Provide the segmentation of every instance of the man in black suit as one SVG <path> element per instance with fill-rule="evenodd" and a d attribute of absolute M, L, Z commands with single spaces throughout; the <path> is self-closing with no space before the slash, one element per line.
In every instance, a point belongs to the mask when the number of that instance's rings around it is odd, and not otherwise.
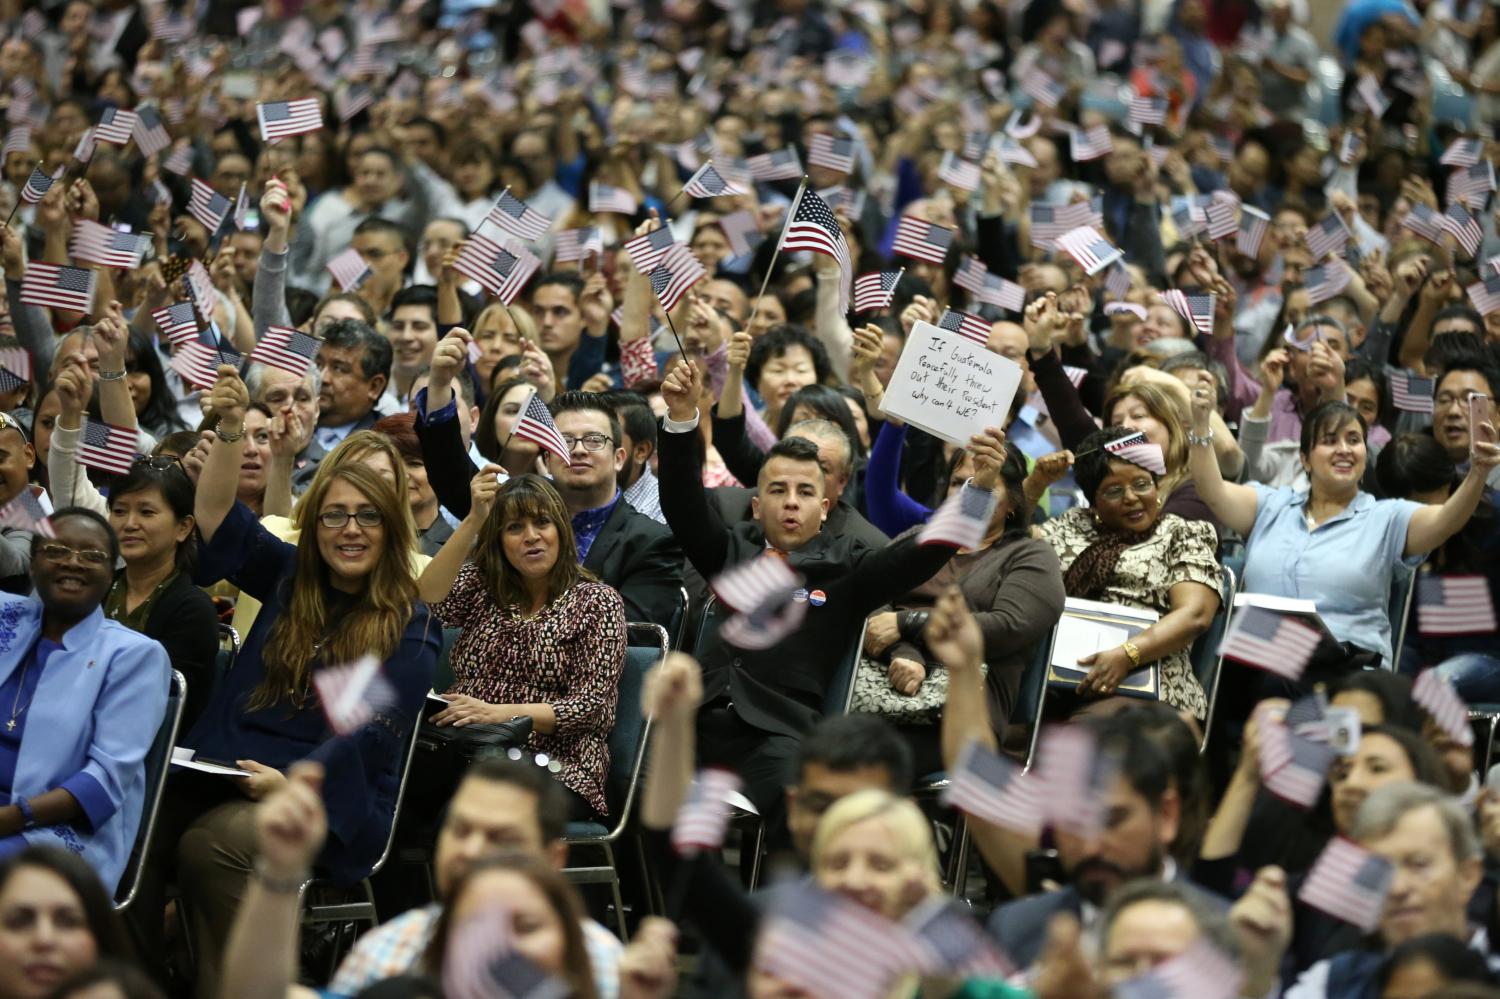
<path fill-rule="evenodd" d="M 1168 853 L 1179 829 L 1181 803 L 1174 785 L 1172 763 L 1166 750 L 1143 732 L 1139 720 L 1127 713 L 1099 719 L 1091 724 L 1098 752 L 1121 762 L 1103 799 L 1104 827 L 1097 837 L 1085 838 L 1060 830 L 1056 832 L 1057 855 L 1069 884 L 1061 889 L 1022 898 L 999 907 L 989 919 L 990 932 L 1020 968 L 1030 967 L 1040 958 L 1052 917 L 1065 912 L 1078 918 L 1086 932 L 1091 931 L 1108 896 L 1122 884 L 1140 877 L 1180 882 L 1186 878 Z"/>
<path fill-rule="evenodd" d="M 650 621 L 672 630 L 681 601 L 683 553 L 668 528 L 639 513 L 624 501 L 615 478 L 626 457 L 621 427 L 606 397 L 595 393 L 567 392 L 553 400 L 554 422 L 572 449 L 568 462 L 548 453 L 548 466 L 553 482 L 568 509 L 578 546 L 581 566 L 621 593 L 628 622 Z M 413 398 L 417 433 L 425 457 L 429 480 L 441 504 L 458 518 L 469 511 L 469 484 L 476 471 L 460 429 L 453 381 L 466 366 L 470 332 L 461 328 L 450 331 L 434 350 L 427 383 Z"/>
<path fill-rule="evenodd" d="M 324 451 L 331 451 L 352 432 L 369 428 L 383 415 L 376 409 L 389 380 L 393 358 L 393 350 L 389 340 L 368 324 L 358 319 L 336 320 L 321 331 L 322 344 L 317 355 L 316 365 L 319 375 L 319 419 L 313 437 Z"/>
<path fill-rule="evenodd" d="M 758 808 L 772 837 L 784 837 L 782 792 L 800 741 L 821 716 L 830 681 L 870 612 L 930 578 L 953 555 L 950 547 L 920 546 L 914 536 L 878 549 L 823 530 L 829 504 L 816 444 L 793 436 L 775 444 L 761 469 L 752 508 L 756 520 L 728 525 L 707 499 L 701 483 L 702 450 L 697 434 L 702 375 L 695 363 L 675 367 L 662 386 L 668 412 L 659 440 L 662 505 L 668 522 L 694 567 L 709 581 L 730 567 L 762 556 L 783 557 L 806 581 L 797 596 L 808 604 L 805 620 L 795 633 L 763 650 L 740 649 L 714 634 L 697 650 L 704 669 L 705 698 L 698 716 L 698 745 L 705 762 L 733 765 L 745 781 L 745 793 Z M 996 440 L 981 459 L 981 471 L 971 488 L 991 490 L 1004 449 Z"/>

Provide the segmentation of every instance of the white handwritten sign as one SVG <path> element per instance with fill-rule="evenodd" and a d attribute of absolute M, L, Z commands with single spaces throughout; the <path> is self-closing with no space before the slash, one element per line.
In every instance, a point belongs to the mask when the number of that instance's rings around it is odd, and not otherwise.
<path fill-rule="evenodd" d="M 931 324 L 918 321 L 908 337 L 880 406 L 884 413 L 960 446 L 967 446 L 970 437 L 990 426 L 1005 427 L 1023 373 L 1019 365 L 956 333 L 948 333 Z"/>

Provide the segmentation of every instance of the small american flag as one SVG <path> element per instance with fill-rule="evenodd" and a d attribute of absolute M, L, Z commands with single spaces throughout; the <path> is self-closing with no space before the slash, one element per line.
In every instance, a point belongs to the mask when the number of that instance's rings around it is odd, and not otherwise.
<path fill-rule="evenodd" d="M 137 434 L 133 429 L 86 419 L 75 457 L 77 462 L 91 468 L 117 474 L 129 473 L 135 458 Z"/>
<path fill-rule="evenodd" d="M 689 249 L 683 244 L 675 244 L 662 255 L 661 261 L 647 275 L 653 290 L 665 311 L 670 313 L 694 284 L 706 276 L 706 270 Z"/>
<path fill-rule="evenodd" d="M 725 570 L 712 580 L 711 588 L 715 596 L 731 609 L 743 614 L 750 614 L 772 605 L 778 605 L 790 599 L 802 580 L 784 558 L 767 554 L 755 557 Z"/>
<path fill-rule="evenodd" d="M 1391 105 L 1376 77 L 1368 73 L 1361 75 L 1356 85 L 1356 90 L 1359 96 L 1376 119 L 1382 118 Z"/>
<path fill-rule="evenodd" d="M 97 144 L 96 131 L 93 127 L 85 131 L 80 138 L 72 154 L 75 161 L 80 165 L 89 164 Z"/>
<path fill-rule="evenodd" d="M 1007 164 L 1024 166 L 1034 169 L 1038 166 L 1038 162 L 1028 148 L 1012 138 L 1007 136 L 999 144 L 997 150 L 1000 159 Z"/>
<path fill-rule="evenodd" d="M 491 904 L 456 923 L 443 957 L 442 994 L 449 999 L 565 999 L 572 992 L 566 983 L 546 973 L 514 949 L 514 916 L 507 905 Z"/>
<path fill-rule="evenodd" d="M 825 133 L 812 135 L 808 143 L 808 163 L 838 172 L 847 174 L 853 171 L 858 145 L 854 139 Z"/>
<path fill-rule="evenodd" d="M 1204 208 L 1208 238 L 1216 241 L 1234 237 L 1239 230 L 1239 216 L 1241 205 L 1239 198 L 1231 194 L 1226 197 L 1219 197 L 1217 193 Z"/>
<path fill-rule="evenodd" d="M 322 114 L 320 102 L 315 97 L 298 100 L 257 104 L 257 115 L 263 141 L 268 142 L 289 136 L 318 130 L 323 127 Z"/>
<path fill-rule="evenodd" d="M 162 161 L 162 169 L 178 176 L 185 176 L 191 171 L 193 160 L 193 151 L 191 146 L 184 145 L 175 149 Z"/>
<path fill-rule="evenodd" d="M 174 344 L 198 340 L 199 330 L 193 304 L 185 301 L 173 304 L 153 311 L 152 316 L 162 333 L 166 335 L 170 342 Z"/>
<path fill-rule="evenodd" d="M 659 264 L 663 256 L 676 242 L 672 232 L 663 225 L 626 241 L 624 247 L 636 269 L 639 273 L 647 274 Z"/>
<path fill-rule="evenodd" d="M 1351 271 L 1339 261 L 1335 259 L 1326 264 L 1307 269 L 1303 275 L 1303 283 L 1311 305 L 1316 305 L 1335 297 L 1347 287 L 1351 279 Z"/>
<path fill-rule="evenodd" d="M 103 111 L 98 124 L 93 130 L 93 139 L 98 142 L 102 142 L 114 145 L 123 145 L 130 141 L 137 121 L 136 112 L 109 107 Z"/>
<path fill-rule="evenodd" d="M 1074 128 L 1070 133 L 1070 156 L 1075 163 L 1087 162 L 1108 156 L 1113 150 L 1112 140 L 1108 127 L 1104 125 L 1097 125 L 1086 129 Z"/>
<path fill-rule="evenodd" d="M 715 850 L 722 846 L 730 815 L 727 798 L 730 794 L 739 790 L 741 783 L 739 776 L 732 771 L 716 768 L 700 770 L 678 810 L 671 833 L 671 840 L 674 850 L 681 856 L 691 856 L 700 852 Z"/>
<path fill-rule="evenodd" d="M 1466 291 L 1476 311 L 1485 316 L 1500 309 L 1500 272 L 1481 281 L 1467 286 Z"/>
<path fill-rule="evenodd" d="M 1440 243 L 1444 227 L 1441 216 L 1426 205 L 1418 203 L 1412 205 L 1411 209 L 1401 219 L 1401 226 L 1418 236 L 1436 245 Z"/>
<path fill-rule="evenodd" d="M 570 450 L 557 428 L 546 405 L 538 394 L 533 393 L 529 399 L 520 419 L 515 425 L 512 432 L 514 436 L 529 441 L 554 454 L 566 462 L 570 459 Z"/>
<path fill-rule="evenodd" d="M 541 239 L 552 225 L 553 220 L 528 205 L 513 195 L 506 189 L 501 194 L 485 219 L 502 230 L 523 240 L 534 241 Z"/>
<path fill-rule="evenodd" d="M 1147 318 L 1147 313 L 1144 307 L 1136 303 L 1121 301 L 1114 301 L 1105 303 L 1103 311 L 1106 316 L 1111 316 L 1120 313 L 1128 313 L 1143 321 Z"/>
<path fill-rule="evenodd" d="M 1298 680 L 1321 641 L 1321 632 L 1294 618 L 1258 607 L 1246 606 L 1236 613 L 1220 647 L 1220 654 L 1293 681 Z"/>
<path fill-rule="evenodd" d="M 998 502 L 995 493 L 965 484 L 956 494 L 948 497 L 937 509 L 918 534 L 919 545 L 941 545 L 966 550 L 978 549 L 982 544 Z"/>
<path fill-rule="evenodd" d="M 949 784 L 943 793 L 943 803 L 990 823 L 1026 835 L 1035 835 L 1042 828 L 1046 792 L 1033 779 L 1029 779 L 1014 762 L 974 740 L 964 747 L 949 776 Z"/>
<path fill-rule="evenodd" d="M 1311 808 L 1318 800 L 1329 769 L 1339 752 L 1331 746 L 1296 734 L 1284 723 L 1267 719 L 1261 723 L 1259 761 L 1263 785 L 1276 796 L 1303 808 Z"/>
<path fill-rule="evenodd" d="M 857 277 L 854 282 L 853 289 L 854 311 L 859 312 L 871 311 L 890 308 L 892 302 L 894 289 L 903 271 L 884 271 L 864 274 Z"/>
<path fill-rule="evenodd" d="M 33 170 L 26 183 L 20 193 L 21 201 L 26 204 L 34 204 L 40 201 L 54 183 L 62 177 L 66 170 L 66 166 L 59 166 L 52 175 L 45 174 L 38 165 Z"/>
<path fill-rule="evenodd" d="M 797 179 L 803 174 L 803 168 L 795 148 L 789 147 L 747 158 L 747 168 L 754 179 L 765 182 L 772 182 Z"/>
<path fill-rule="evenodd" d="M 498 245 L 483 237 L 474 236 L 469 239 L 455 261 L 455 269 L 478 282 L 507 305 L 512 304 L 541 266 L 540 260 L 516 240 L 508 240 L 502 245 Z"/>
<path fill-rule="evenodd" d="M 1005 979 L 1016 972 L 1014 965 L 989 937 L 968 911 L 965 904 L 940 896 L 919 906 L 907 916 L 903 923 L 928 953 L 926 960 L 915 970 L 924 975 L 960 978 L 980 978 Z"/>
<path fill-rule="evenodd" d="M 1020 88 L 1041 107 L 1048 110 L 1056 108 L 1066 93 L 1067 88 L 1041 69 L 1033 67 L 1020 80 Z"/>
<path fill-rule="evenodd" d="M 939 178 L 957 189 L 969 192 L 976 190 L 981 183 L 981 170 L 978 164 L 966 160 L 949 150 L 944 152 L 938 171 Z"/>
<path fill-rule="evenodd" d="M 1461 137 L 1453 141 L 1445 150 L 1440 159 L 1440 164 L 1457 168 L 1466 168 L 1471 167 L 1478 163 L 1483 151 L 1483 140 L 1473 137 Z"/>
<path fill-rule="evenodd" d="M 3 144 L 0 148 L 0 159 L 7 158 L 12 154 L 25 154 L 31 146 L 31 129 L 29 125 L 22 124 L 11 128 L 7 133 Z"/>
<path fill-rule="evenodd" d="M 233 207 L 233 203 L 228 198 L 214 190 L 209 184 L 195 177 L 191 179 L 188 212 L 208 230 L 210 237 L 217 233 Z"/>
<path fill-rule="evenodd" d="M 373 91 L 366 85 L 362 83 L 354 83 L 338 95 L 336 102 L 337 110 L 341 123 L 346 123 L 360 113 L 373 105 L 375 98 Z"/>
<path fill-rule="evenodd" d="M 1206 228 L 1207 218 L 1204 206 L 1193 204 L 1190 200 L 1186 200 L 1172 209 L 1171 213 L 1174 224 L 1181 238 L 1187 240 L 1191 239 Z"/>
<path fill-rule="evenodd" d="M 719 218 L 719 225 L 729 243 L 733 256 L 740 257 L 752 254 L 764 239 L 755 216 L 747 210 L 740 210 Z"/>
<path fill-rule="evenodd" d="M 29 487 L 18 493 L 12 500 L 0 508 L 0 524 L 22 530 L 29 531 L 44 537 L 56 537 L 55 532 L 48 518 L 48 514 Z"/>
<path fill-rule="evenodd" d="M 1236 961 L 1214 946 L 1201 936 L 1184 952 L 1157 965 L 1144 974 L 1116 985 L 1110 994 L 1117 999 L 1234 999 L 1239 995 L 1245 977 Z"/>
<path fill-rule="evenodd" d="M 808 883 L 795 883 L 779 888 L 772 909 L 766 914 L 756 952 L 756 967 L 778 979 L 814 995 L 870 999 L 883 994 L 895 978 L 922 963 L 925 950 L 908 931 L 886 921 L 883 917 L 848 900 Z"/>
<path fill-rule="evenodd" d="M 600 228 L 592 226 L 561 230 L 555 240 L 554 257 L 555 262 L 579 262 L 591 254 L 602 256 L 604 249 L 603 239 Z"/>
<path fill-rule="evenodd" d="M 1483 232 L 1479 221 L 1460 203 L 1451 203 L 1439 220 L 1443 230 L 1453 235 L 1468 257 L 1474 257 L 1478 255 L 1483 238 Z"/>
<path fill-rule="evenodd" d="M 262 363 L 286 372 L 300 379 L 307 373 L 314 361 L 321 346 L 319 339 L 294 328 L 270 326 L 259 340 L 250 356 L 250 361 Z"/>
<path fill-rule="evenodd" d="M 981 346 L 986 346 L 992 324 L 978 316 L 959 310 L 947 309 L 939 319 L 937 326 L 944 331 L 955 333 Z"/>
<path fill-rule="evenodd" d="M 1053 250 L 1057 240 L 1067 233 L 1079 227 L 1102 225 L 1102 202 L 1077 202 L 1066 206 L 1032 205 L 1030 211 L 1030 232 L 1032 245 L 1045 250 Z"/>
<path fill-rule="evenodd" d="M 139 108 L 136 113 L 137 119 L 132 133 L 135 139 L 137 147 L 143 156 L 149 157 L 171 145 L 171 139 L 166 130 L 159 112 L 155 107 L 147 105 Z"/>
<path fill-rule="evenodd" d="M 1406 412 L 1422 414 L 1432 414 L 1434 410 L 1433 395 L 1435 387 L 1435 379 L 1418 375 L 1403 368 L 1389 371 L 1389 384 L 1393 402 L 1396 408 Z"/>
<path fill-rule="evenodd" d="M 1024 308 L 1025 290 L 1022 286 L 997 275 L 992 275 L 977 257 L 966 256 L 955 274 L 954 283 L 970 292 L 975 301 L 996 306 L 1010 311 L 1019 312 Z"/>
<path fill-rule="evenodd" d="M 1127 106 L 1127 121 L 1139 128 L 1164 125 L 1169 108 L 1169 102 L 1165 99 L 1147 96 L 1133 96 Z"/>
<path fill-rule="evenodd" d="M 1427 573 L 1418 579 L 1418 623 L 1421 634 L 1438 636 L 1451 635 L 1489 634 L 1498 629 L 1492 596 L 1486 578 L 1481 575 L 1446 575 Z"/>
<path fill-rule="evenodd" d="M 1436 669 L 1428 668 L 1418 675 L 1412 689 L 1412 699 L 1428 713 L 1439 727 L 1459 744 L 1465 746 L 1473 746 L 1473 733 L 1468 722 L 1468 706 L 1451 685 Z M 1486 589 L 1483 595 L 1484 609 L 1491 615 L 1491 631 L 1493 631 L 1493 611 Z M 1483 577 L 1474 577 L 1482 583 Z"/>
<path fill-rule="evenodd" d="M 1493 165 L 1489 161 L 1485 160 L 1451 174 L 1447 186 L 1446 195 L 1448 202 L 1463 201 L 1478 205 L 1483 203 L 1496 186 L 1496 179 Z"/>
<path fill-rule="evenodd" d="M 1270 215 L 1246 203 L 1241 206 L 1241 213 L 1239 229 L 1236 235 L 1236 250 L 1247 257 L 1257 257 L 1264 238 L 1269 229 Z"/>
<path fill-rule="evenodd" d="M 966 131 L 964 145 L 961 155 L 965 160 L 976 161 L 982 159 L 989 146 L 991 136 L 989 132 L 984 130 L 975 130 L 973 131 Z"/>
<path fill-rule="evenodd" d="M 1165 475 L 1166 471 L 1162 449 L 1159 445 L 1148 442 L 1142 433 L 1137 432 L 1103 444 L 1104 450 L 1120 459 L 1137 465 L 1157 475 Z"/>
<path fill-rule="evenodd" d="M 941 266 L 945 261 L 946 255 L 955 237 L 955 231 L 907 214 L 899 220 L 892 247 L 896 254 L 928 262 Z"/>
<path fill-rule="evenodd" d="M 1063 365 L 1063 372 L 1075 389 L 1081 387 L 1082 383 L 1087 377 L 1088 373 L 1087 369 L 1065 365 Z"/>
<path fill-rule="evenodd" d="M 205 388 L 213 387 L 218 377 L 218 367 L 223 364 L 238 366 L 241 356 L 236 350 L 221 343 L 211 344 L 198 341 L 179 343 L 168 365 L 190 384 Z"/>
<path fill-rule="evenodd" d="M 806 190 L 804 186 L 798 193 L 790 209 L 786 226 L 782 233 L 779 252 L 805 250 L 833 257 L 840 264 L 840 312 L 848 312 L 852 288 L 852 265 L 846 240 L 836 217 L 826 203 L 814 192 Z"/>
<path fill-rule="evenodd" d="M 1331 213 L 1309 229 L 1305 237 L 1305 242 L 1315 261 L 1342 251 L 1348 240 L 1350 234 L 1341 217 L 1336 213 Z"/>
<path fill-rule="evenodd" d="M 1046 821 L 1082 837 L 1094 837 L 1103 828 L 1104 810 L 1102 802 L 1107 781 L 1118 765 L 1118 760 L 1108 755 L 1101 755 L 1093 735 L 1079 724 L 1049 725 L 1043 732 L 1039 742 L 1033 776 L 1038 786 L 1045 789 L 1044 808 Z"/>
<path fill-rule="evenodd" d="M 398 703 L 397 691 L 383 674 L 380 661 L 373 655 L 366 655 L 351 663 L 314 669 L 311 681 L 318 694 L 321 708 L 331 730 L 340 736 L 349 735 L 372 721 L 377 714 L 393 709 Z"/>
<path fill-rule="evenodd" d="M 190 263 L 186 276 L 187 290 L 199 313 L 206 317 L 212 316 L 217 302 L 217 294 L 207 270 L 200 261 L 195 259 Z"/>
<path fill-rule="evenodd" d="M 588 199 L 589 211 L 596 213 L 608 212 L 630 216 L 635 215 L 638 209 L 637 199 L 629 192 L 621 188 L 595 181 L 590 183 L 588 191 Z"/>
<path fill-rule="evenodd" d="M 1083 225 L 1064 233 L 1056 242 L 1057 248 L 1068 254 L 1091 276 L 1123 258 L 1123 251 L 1115 247 L 1091 226 Z"/>
<path fill-rule="evenodd" d="M 97 276 L 92 270 L 33 261 L 29 265 L 21 283 L 20 299 L 23 303 L 87 313 L 91 310 L 97 280 Z"/>
<path fill-rule="evenodd" d="M 1345 165 L 1351 165 L 1364 147 L 1364 140 L 1357 134 L 1353 132 L 1346 132 L 1341 141 L 1338 156 L 1339 162 Z"/>
<path fill-rule="evenodd" d="M 70 255 L 77 261 L 105 267 L 127 269 L 139 267 L 150 239 L 150 235 L 119 232 L 108 226 L 86 219 L 81 219 L 76 222 L 69 248 Z"/>
<path fill-rule="evenodd" d="M 747 189 L 726 178 L 715 167 L 710 160 L 702 164 L 684 185 L 683 191 L 690 196 L 696 198 L 712 198 L 729 195 L 740 195 L 749 193 Z"/>
<path fill-rule="evenodd" d="M 358 288 L 373 272 L 362 256 L 352 247 L 346 249 L 329 260 L 326 268 L 343 291 L 348 292 Z"/>
<path fill-rule="evenodd" d="M 1336 918 L 1352 924 L 1369 934 L 1378 926 L 1394 874 L 1392 866 L 1387 860 L 1364 849 L 1348 839 L 1339 837 L 1332 840 L 1317 859 L 1298 894 L 1299 900 Z"/>
<path fill-rule="evenodd" d="M 1213 331 L 1215 295 L 1202 293 L 1187 294 L 1178 289 L 1170 289 L 1158 295 L 1161 300 L 1189 322 L 1192 327 L 1204 335 L 1211 335 Z"/>

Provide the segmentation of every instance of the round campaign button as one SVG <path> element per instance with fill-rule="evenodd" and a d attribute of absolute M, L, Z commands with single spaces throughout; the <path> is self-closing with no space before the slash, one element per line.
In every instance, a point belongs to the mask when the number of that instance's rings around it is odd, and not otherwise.
<path fill-rule="evenodd" d="M 798 588 L 792 592 L 792 599 L 797 602 L 806 602 L 809 598 L 809 592 L 804 588 Z"/>
<path fill-rule="evenodd" d="M 827 597 L 825 592 L 819 589 L 814 589 L 808 595 L 809 602 L 814 606 L 821 606 L 825 604 Z"/>

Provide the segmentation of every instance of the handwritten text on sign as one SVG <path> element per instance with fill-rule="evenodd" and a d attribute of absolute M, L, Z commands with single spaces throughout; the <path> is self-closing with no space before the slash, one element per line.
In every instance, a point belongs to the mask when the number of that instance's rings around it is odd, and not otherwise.
<path fill-rule="evenodd" d="M 883 412 L 955 444 L 966 446 L 970 437 L 990 426 L 1004 427 L 1023 373 L 1019 365 L 956 333 L 946 332 L 926 322 L 917 322 L 908 338 L 886 391 L 881 407 Z"/>

